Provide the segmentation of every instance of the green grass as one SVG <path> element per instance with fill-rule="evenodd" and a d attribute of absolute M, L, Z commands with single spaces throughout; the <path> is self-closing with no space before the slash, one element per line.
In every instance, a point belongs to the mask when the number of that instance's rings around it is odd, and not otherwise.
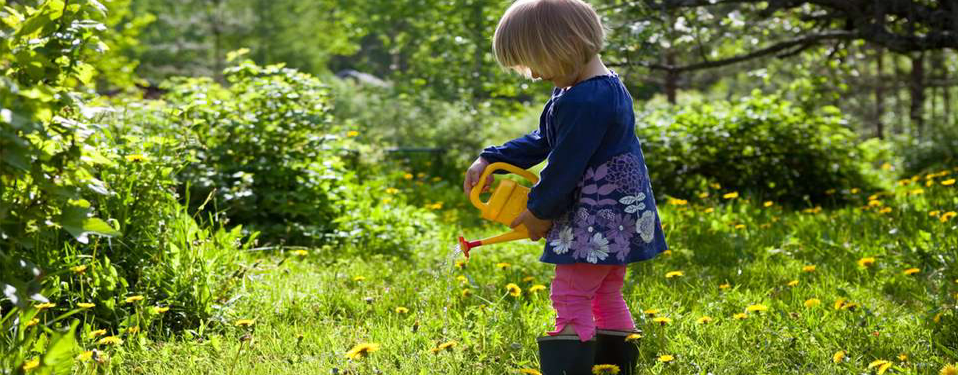
<path fill-rule="evenodd" d="M 864 208 L 869 200 L 860 195 L 861 206 L 831 211 L 793 212 L 740 199 L 724 200 L 716 190 L 709 199 L 692 199 L 686 206 L 659 202 L 671 252 L 630 267 L 624 295 L 644 336 L 641 340 L 641 374 L 815 374 L 876 373 L 868 364 L 880 359 L 893 362 L 886 374 L 936 374 L 947 363 L 958 361 L 958 266 L 958 217 L 944 222 L 928 213 L 955 211 L 958 204 L 958 187 L 934 185 L 914 195 L 914 185 L 899 187 L 892 195 L 878 197 L 883 206 Z M 538 366 L 535 338 L 551 327 L 553 316 L 547 290 L 529 294 L 531 284 L 549 285 L 552 266 L 538 262 L 540 246 L 528 242 L 478 248 L 462 270 L 446 261 L 457 230 L 452 222 L 421 243 L 409 258 L 378 256 L 351 258 L 337 256 L 336 249 L 311 251 L 309 255 L 263 254 L 262 261 L 247 274 L 238 299 L 206 328 L 164 340 L 146 341 L 108 350 L 112 355 L 111 372 L 126 374 L 461 374 L 504 374 Z M 380 349 L 360 360 L 347 361 L 346 352 L 360 343 L 377 343 Z M 743 321 L 732 318 L 753 304 L 764 304 L 769 310 L 749 313 Z M 503 230 L 497 227 L 467 229 L 473 238 Z M 652 309 L 672 322 L 658 325 L 642 311 Z M 524 291 L 520 298 L 508 296 L 505 285 L 516 282 Z M 834 309 L 839 297 L 859 305 L 853 309 Z M 234 326 L 239 319 L 256 319 L 252 328 Z M 863 257 L 875 257 L 875 263 L 865 268 L 857 263 Z M 430 349 L 454 341 L 452 348 L 435 353 Z M 818 298 L 822 304 L 807 309 L 805 300 Z M 844 350 L 846 358 L 835 364 L 833 355 Z M 659 355 L 675 356 L 670 363 L 658 362 Z M 683 271 L 683 276 L 665 278 L 669 271 Z M 714 319 L 710 324 L 697 323 L 703 315 Z M 904 275 L 904 269 L 919 268 L 916 274 Z M 814 272 L 803 272 L 805 265 L 816 265 Z M 473 293 L 463 298 L 462 289 Z"/>

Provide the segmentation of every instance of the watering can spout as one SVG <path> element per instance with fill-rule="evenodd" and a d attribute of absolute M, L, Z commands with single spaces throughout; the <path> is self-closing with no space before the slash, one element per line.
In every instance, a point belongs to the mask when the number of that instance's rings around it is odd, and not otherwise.
<path fill-rule="evenodd" d="M 473 187 L 470 193 L 470 199 L 474 206 L 480 210 L 484 219 L 493 221 L 508 225 L 525 209 L 530 189 L 512 180 L 505 179 L 500 181 L 488 201 L 484 202 L 479 198 L 487 178 L 494 171 L 503 170 L 520 175 L 534 184 L 538 182 L 538 176 L 528 171 L 506 163 L 493 163 L 486 168 L 477 185 Z M 459 248 L 468 259 L 470 249 L 478 246 L 529 238 L 528 230 L 523 226 L 518 226 L 511 231 L 497 236 L 475 241 L 468 241 L 459 236 Z"/>

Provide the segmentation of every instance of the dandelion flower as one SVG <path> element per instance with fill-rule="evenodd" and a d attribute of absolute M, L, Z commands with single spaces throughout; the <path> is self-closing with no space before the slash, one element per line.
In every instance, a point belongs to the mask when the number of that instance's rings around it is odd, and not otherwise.
<path fill-rule="evenodd" d="M 833 188 L 834 189 L 829 189 L 825 191 L 825 194 L 828 195 L 834 195 L 837 191 L 837 190 Z"/>
<path fill-rule="evenodd" d="M 115 336 L 108 336 L 101 339 L 96 343 L 99 345 L 119 345 L 123 342 L 119 337 Z"/>
<path fill-rule="evenodd" d="M 522 282 L 528 283 L 533 281 L 536 279 L 532 276 L 527 276 L 522 279 Z"/>
<path fill-rule="evenodd" d="M 600 375 L 609 374 L 614 375 L 619 373 L 620 369 L 617 365 L 609 364 L 599 364 L 593 366 L 592 371 L 593 375 Z"/>
<path fill-rule="evenodd" d="M 709 323 L 713 321 L 713 318 L 712 318 L 708 316 L 704 316 L 700 318 L 697 321 L 698 324 L 705 324 Z"/>
<path fill-rule="evenodd" d="M 168 312 L 170 308 L 168 307 L 155 306 L 153 309 L 153 312 L 158 314 Z"/>
<path fill-rule="evenodd" d="M 125 159 L 131 162 L 136 163 L 147 161 L 146 157 L 140 154 L 131 154 L 133 155 L 129 155 L 125 156 Z"/>
<path fill-rule="evenodd" d="M 940 211 L 938 210 L 934 210 L 929 212 L 929 216 L 934 217 L 939 217 L 940 215 Z"/>
<path fill-rule="evenodd" d="M 746 225 L 742 224 L 738 224 L 733 227 L 738 230 L 746 228 Z"/>
<path fill-rule="evenodd" d="M 308 251 L 307 251 L 303 249 L 298 249 L 293 251 L 290 253 L 296 256 L 304 257 L 308 255 Z"/>
<path fill-rule="evenodd" d="M 660 312 L 659 311 L 658 309 L 646 309 L 648 310 L 644 310 L 643 313 L 651 317 L 653 317 Z"/>
<path fill-rule="evenodd" d="M 672 198 L 671 197 L 668 201 L 669 204 L 671 205 L 682 206 L 687 205 L 687 200 Z"/>
<path fill-rule="evenodd" d="M 904 276 L 905 275 L 912 275 L 917 273 L 921 271 L 917 268 L 909 268 L 903 271 Z"/>
<path fill-rule="evenodd" d="M 353 360 L 361 359 L 367 356 L 371 353 L 380 349 L 380 345 L 375 343 L 362 343 L 355 346 L 346 353 L 345 356 L 347 358 Z"/>
<path fill-rule="evenodd" d="M 126 298 L 125 301 L 125 303 L 133 303 L 138 302 L 143 300 L 145 298 L 141 295 L 134 295 L 136 296 L 131 296 Z"/>
<path fill-rule="evenodd" d="M 352 138 L 350 137 L 355 137 L 359 135 L 360 134 L 358 131 L 354 130 L 351 130 L 346 133 L 346 136 Z"/>
<path fill-rule="evenodd" d="M 942 313 L 940 312 L 933 316 L 933 322 L 935 323 L 939 323 L 942 315 Z"/>
<path fill-rule="evenodd" d="M 723 195 L 723 198 L 728 200 L 737 198 L 739 197 L 739 193 L 737 192 L 731 192 Z"/>
<path fill-rule="evenodd" d="M 55 307 L 56 305 L 55 303 L 51 303 L 47 302 L 49 303 L 41 303 L 34 306 L 37 310 L 42 310 Z"/>
<path fill-rule="evenodd" d="M 409 312 L 408 308 L 401 306 L 399 306 L 394 309 L 395 313 L 400 314 L 405 314 Z"/>
<path fill-rule="evenodd" d="M 463 275 L 459 275 L 456 277 L 457 281 L 458 281 L 463 284 L 467 284 L 469 282 L 467 277 Z"/>
<path fill-rule="evenodd" d="M 763 312 L 768 310 L 768 307 L 762 304 L 754 304 L 756 305 L 751 305 L 746 307 L 746 312 Z"/>
<path fill-rule="evenodd" d="M 795 286 L 799 285 L 799 280 L 792 280 L 787 283 L 787 286 L 791 287 L 795 287 Z"/>
<path fill-rule="evenodd" d="M 91 358 L 92 360 L 93 352 L 91 351 L 84 351 L 74 358 L 78 361 L 85 362 L 90 360 Z"/>
<path fill-rule="evenodd" d="M 947 364 L 940 370 L 939 375 L 958 375 L 958 365 L 954 364 Z"/>
<path fill-rule="evenodd" d="M 131 335 L 138 333 L 140 330 L 139 326 L 135 326 L 127 328 L 127 333 Z"/>
<path fill-rule="evenodd" d="M 355 282 L 361 282 L 366 280 L 367 279 L 363 276 L 355 276 L 352 280 Z"/>
<path fill-rule="evenodd" d="M 39 367 L 40 362 L 39 358 L 35 358 L 27 361 L 23 364 L 22 368 L 24 372 L 30 371 L 38 367 Z"/>
<path fill-rule="evenodd" d="M 466 297 L 468 297 L 472 295 L 472 291 L 469 289 L 463 289 L 461 292 L 461 296 L 465 298 Z"/>
<path fill-rule="evenodd" d="M 714 212 L 714 208 L 713 207 L 709 207 L 709 208 L 704 209 L 704 213 L 710 213 Z"/>
<path fill-rule="evenodd" d="M 95 338 L 99 336 L 105 335 L 107 333 L 106 329 L 102 329 L 98 330 L 95 330 L 90 332 L 89 335 L 91 338 Z"/>
<path fill-rule="evenodd" d="M 904 362 L 908 361 L 908 356 L 906 353 L 902 353 L 898 355 L 898 357 L 899 361 Z"/>
<path fill-rule="evenodd" d="M 234 325 L 238 327 L 250 327 L 254 325 L 255 323 L 255 319 L 240 319 L 235 322 Z"/>
<path fill-rule="evenodd" d="M 958 215 L 955 211 L 951 211 L 944 213 L 939 219 L 942 223 L 946 222 L 957 215 Z"/>
<path fill-rule="evenodd" d="M 747 319 L 748 315 L 745 313 L 735 313 L 737 314 L 733 314 L 733 319 L 740 320 L 742 320 Z"/>
<path fill-rule="evenodd" d="M 33 318 L 26 323 L 26 327 L 31 327 L 36 325 L 39 323 L 39 319 L 37 318 Z"/>
<path fill-rule="evenodd" d="M 666 250 L 661 253 L 662 254 L 668 256 L 670 256 L 672 254 L 672 250 Z"/>
<path fill-rule="evenodd" d="M 850 193 L 853 194 L 857 194 L 861 191 L 860 190 L 859 188 L 852 188 L 851 190 L 850 188 Z"/>
<path fill-rule="evenodd" d="M 957 179 L 951 178 L 953 179 L 950 179 L 942 181 L 941 182 L 940 184 L 944 186 L 950 186 L 955 184 L 956 180 Z"/>
<path fill-rule="evenodd" d="M 820 305 L 821 301 L 819 299 L 815 298 L 809 298 L 811 299 L 807 299 L 804 303 L 805 308 L 812 308 L 817 306 Z"/>
<path fill-rule="evenodd" d="M 840 350 L 836 352 L 835 352 L 832 357 L 833 363 L 839 363 L 844 359 L 846 355 L 845 351 L 841 350 Z"/>
<path fill-rule="evenodd" d="M 503 270 L 507 269 L 511 267 L 511 264 L 504 262 L 500 262 L 496 264 L 495 267 L 501 270 Z"/>
<path fill-rule="evenodd" d="M 766 208 L 770 207 L 774 205 L 774 202 L 772 201 L 768 201 L 764 202 L 763 206 Z"/>
<path fill-rule="evenodd" d="M 399 190 L 395 188 L 391 187 L 388 188 L 384 191 L 388 194 L 393 195 L 399 193 Z"/>
<path fill-rule="evenodd" d="M 517 372 L 522 374 L 531 375 L 542 375 L 538 370 L 532 369 L 518 369 Z"/>
<path fill-rule="evenodd" d="M 405 173 L 407 174 L 404 174 L 403 178 L 407 180 L 410 180 L 414 178 L 414 175 L 409 173 Z"/>
<path fill-rule="evenodd" d="M 872 362 L 868 365 L 868 369 L 876 368 L 877 367 L 878 368 L 877 373 L 878 374 L 884 374 L 887 370 L 887 369 L 891 367 L 892 363 L 890 361 L 884 360 L 880 360 L 880 359 Z"/>
<path fill-rule="evenodd" d="M 93 303 L 86 303 L 80 302 L 82 303 L 77 303 L 77 307 L 84 309 L 87 309 L 95 307 L 95 304 Z"/>
<path fill-rule="evenodd" d="M 807 265 L 802 268 L 803 273 L 804 272 L 813 272 L 816 270 L 816 266 L 814 265 Z"/>
<path fill-rule="evenodd" d="M 892 211 L 891 207 L 885 207 L 878 211 L 879 214 L 884 214 L 889 213 Z"/>
<path fill-rule="evenodd" d="M 666 279 L 667 278 L 671 278 L 675 277 L 684 276 L 684 272 L 682 271 L 672 271 L 665 274 Z"/>
<path fill-rule="evenodd" d="M 834 309 L 836 310 L 840 310 L 845 303 L 847 301 L 843 298 L 838 298 L 834 303 Z"/>
<path fill-rule="evenodd" d="M 536 293 L 540 291 L 544 290 L 547 288 L 545 286 L 540 284 L 537 284 L 532 286 L 527 290 L 532 293 Z"/>
<path fill-rule="evenodd" d="M 708 198 L 711 195 L 707 192 L 703 192 L 698 195 L 698 197 L 702 199 Z"/>
<path fill-rule="evenodd" d="M 508 283 L 506 286 L 506 290 L 508 291 L 509 295 L 513 297 L 517 297 L 521 296 L 521 292 L 522 292 L 521 288 L 517 285 L 513 283 Z"/>
<path fill-rule="evenodd" d="M 883 202 L 879 200 L 872 200 L 868 202 L 868 207 L 879 207 L 883 206 Z"/>
<path fill-rule="evenodd" d="M 863 258 L 862 258 L 857 262 L 860 267 L 867 267 L 871 266 L 875 263 L 876 259 L 873 257 L 865 257 Z"/>
<path fill-rule="evenodd" d="M 674 357 L 671 355 L 662 355 L 658 357 L 658 361 L 661 362 L 666 363 L 670 362 L 674 360 Z"/>
<path fill-rule="evenodd" d="M 443 351 L 450 350 L 456 345 L 456 341 L 450 341 L 452 342 L 441 343 L 436 347 L 429 350 L 434 354 L 437 354 Z"/>
<path fill-rule="evenodd" d="M 458 260 L 455 263 L 455 267 L 458 269 L 465 269 L 467 265 L 466 261 Z"/>
<path fill-rule="evenodd" d="M 729 283 L 726 283 L 719 285 L 719 288 L 722 289 L 727 289 L 731 287 L 731 285 Z"/>
<path fill-rule="evenodd" d="M 665 317 L 655 317 L 657 318 L 653 318 L 652 321 L 661 325 L 666 325 L 672 322 L 672 319 Z"/>
<path fill-rule="evenodd" d="M 77 274 L 84 274 L 88 267 L 87 265 L 79 265 L 71 268 L 72 271 Z"/>
<path fill-rule="evenodd" d="M 642 338 L 642 335 L 638 333 L 632 333 L 625 337 L 625 341 L 628 342 L 633 342 L 637 341 Z"/>
<path fill-rule="evenodd" d="M 861 306 L 857 303 L 853 302 L 846 302 L 841 306 L 841 310 L 854 310 L 858 307 Z"/>

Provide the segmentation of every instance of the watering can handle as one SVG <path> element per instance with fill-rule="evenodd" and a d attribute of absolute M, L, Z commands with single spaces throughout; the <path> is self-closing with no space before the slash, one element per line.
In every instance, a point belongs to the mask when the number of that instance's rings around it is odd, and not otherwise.
<path fill-rule="evenodd" d="M 514 173 L 528 180 L 533 184 L 538 183 L 539 179 L 536 175 L 529 171 L 507 163 L 499 162 L 490 164 L 486 167 L 477 184 L 472 189 L 470 192 L 470 199 L 474 206 L 480 209 L 482 209 L 489 203 L 481 201 L 480 197 L 486 181 L 489 175 L 494 172 L 499 170 L 503 170 Z"/>

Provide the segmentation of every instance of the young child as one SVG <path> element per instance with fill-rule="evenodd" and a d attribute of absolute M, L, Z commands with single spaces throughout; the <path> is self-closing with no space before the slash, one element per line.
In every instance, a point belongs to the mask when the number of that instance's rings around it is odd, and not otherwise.
<path fill-rule="evenodd" d="M 616 73 L 607 69 L 598 55 L 603 46 L 604 30 L 594 8 L 580 0 L 520 0 L 510 6 L 500 21 L 494 35 L 494 50 L 498 62 L 529 77 L 553 82 L 555 87 L 542 112 L 537 130 L 499 146 L 486 148 L 466 172 L 464 188 L 467 194 L 477 182 L 487 165 L 494 162 L 505 162 L 527 169 L 547 159 L 548 163 L 529 195 L 527 209 L 511 225 L 525 225 L 534 241 L 544 237 L 547 241 L 540 261 L 556 264 L 556 275 L 552 282 L 551 297 L 556 313 L 555 330 L 539 340 L 541 366 L 545 375 L 591 373 L 592 364 L 616 364 L 624 374 L 632 374 L 638 350 L 624 339 L 636 330 L 631 314 L 621 295 L 627 264 L 652 258 L 668 248 L 661 227 L 640 143 L 635 134 L 632 98 Z"/>

